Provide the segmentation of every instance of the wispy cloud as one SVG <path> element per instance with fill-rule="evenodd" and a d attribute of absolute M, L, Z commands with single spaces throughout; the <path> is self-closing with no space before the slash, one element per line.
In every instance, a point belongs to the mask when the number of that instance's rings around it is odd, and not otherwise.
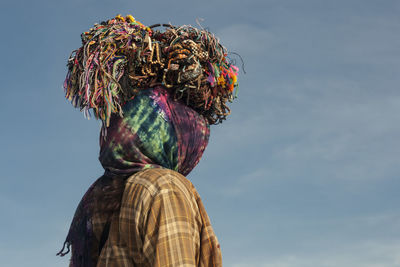
<path fill-rule="evenodd" d="M 366 88 L 358 82 L 341 80 L 314 79 L 295 84 L 290 83 L 277 85 L 260 93 L 260 98 L 265 98 L 265 106 L 258 105 L 256 110 L 238 105 L 239 110 L 233 110 L 239 114 L 232 115 L 233 120 L 225 123 L 220 129 L 216 129 L 213 133 L 219 141 L 213 152 L 217 155 L 231 149 L 247 150 L 249 154 L 253 156 L 253 162 L 260 166 L 266 166 L 270 169 L 272 160 L 277 168 L 294 170 L 292 175 L 307 176 L 304 170 L 298 170 L 296 166 L 301 165 L 315 170 L 318 165 L 322 166 L 325 174 L 323 178 L 336 178 L 365 181 L 371 179 L 380 179 L 390 176 L 394 172 L 399 171 L 399 158 L 400 150 L 394 144 L 400 135 L 400 126 L 396 123 L 400 108 L 400 95 L 392 93 L 383 94 L 376 88 Z M 264 146 L 265 157 L 261 156 L 258 146 Z M 255 151 L 259 156 L 254 158 Z M 253 176 L 250 172 L 247 176 Z"/>
<path fill-rule="evenodd" d="M 302 235 L 289 238 L 285 243 L 280 243 L 279 234 L 265 236 L 264 245 L 265 251 L 262 257 L 262 253 L 241 255 L 242 257 L 230 255 L 234 258 L 229 262 L 229 266 L 244 267 L 262 266 L 263 267 L 308 267 L 312 266 L 325 267 L 395 267 L 399 266 L 400 260 L 400 243 L 398 238 L 399 224 L 400 218 L 398 214 L 391 212 L 374 214 L 351 216 L 334 219 L 317 219 L 311 220 L 305 217 L 300 220 L 286 220 L 282 223 L 297 227 L 296 229 L 287 228 L 289 233 L 303 231 Z M 320 235 L 312 234 L 315 227 L 314 232 L 320 233 Z M 351 239 L 347 238 L 351 234 Z M 276 246 L 280 249 L 275 250 Z"/>
<path fill-rule="evenodd" d="M 344 245 L 340 248 L 331 248 L 330 251 L 306 254 L 301 255 L 297 254 L 290 254 L 275 258 L 255 260 L 246 261 L 241 263 L 233 263 L 232 267 L 313 267 L 315 266 L 322 267 L 397 267 L 400 263 L 400 243 L 386 243 L 368 242 L 352 246 Z"/>

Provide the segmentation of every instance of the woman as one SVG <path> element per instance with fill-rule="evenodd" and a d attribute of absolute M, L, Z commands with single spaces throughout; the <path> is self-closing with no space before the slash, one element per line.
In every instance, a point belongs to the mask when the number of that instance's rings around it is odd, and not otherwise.
<path fill-rule="evenodd" d="M 65 84 L 67 98 L 86 112 L 93 108 L 96 117 L 104 121 L 100 138 L 100 161 L 106 172 L 88 190 L 78 206 L 63 248 L 58 254 L 64 257 L 72 246 L 71 266 L 222 266 L 220 248 L 206 212 L 197 191 L 185 177 L 199 161 L 207 144 L 209 135 L 209 125 L 221 122 L 229 113 L 226 102 L 233 99 L 233 92 L 236 82 L 237 68 L 227 62 L 225 50 L 211 33 L 188 26 L 176 27 L 169 25 L 166 31 L 154 31 L 152 27 L 146 27 L 129 15 L 124 18 L 120 16 L 98 25 L 81 35 L 83 46 L 70 56 L 69 69 Z"/>

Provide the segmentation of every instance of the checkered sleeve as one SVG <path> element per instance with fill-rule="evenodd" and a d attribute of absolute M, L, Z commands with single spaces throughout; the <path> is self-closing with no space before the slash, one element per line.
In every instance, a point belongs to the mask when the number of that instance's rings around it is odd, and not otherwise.
<path fill-rule="evenodd" d="M 194 214 L 184 194 L 175 189 L 166 189 L 159 192 L 155 197 L 149 209 L 146 222 L 142 231 L 142 235 L 144 236 L 143 253 L 152 266 L 197 266 L 197 260 L 199 248 L 199 233 L 198 224 L 195 220 Z"/>
<path fill-rule="evenodd" d="M 181 175 L 169 170 L 153 170 L 142 172 L 129 180 L 123 197 L 119 221 L 119 232 L 123 234 L 122 238 L 133 261 L 135 266 L 167 267 L 222 266 L 219 245 L 199 196 L 197 192 L 189 181 Z"/>

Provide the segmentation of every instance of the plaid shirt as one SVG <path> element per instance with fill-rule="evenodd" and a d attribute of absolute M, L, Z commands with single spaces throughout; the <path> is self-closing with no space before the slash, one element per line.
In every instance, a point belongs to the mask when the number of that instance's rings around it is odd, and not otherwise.
<path fill-rule="evenodd" d="M 217 267 L 222 266 L 221 254 L 219 244 L 212 228 L 207 214 L 198 193 L 190 181 L 180 174 L 174 171 L 166 169 L 149 169 L 137 173 L 128 179 L 123 195 L 120 213 L 114 216 L 111 222 L 108 238 L 100 252 L 97 259 L 97 267 L 122 267 L 141 266 L 174 267 L 213 266 Z M 95 213 L 92 219 L 94 233 L 97 239 L 101 240 L 103 231 L 106 221 L 99 213 Z"/>

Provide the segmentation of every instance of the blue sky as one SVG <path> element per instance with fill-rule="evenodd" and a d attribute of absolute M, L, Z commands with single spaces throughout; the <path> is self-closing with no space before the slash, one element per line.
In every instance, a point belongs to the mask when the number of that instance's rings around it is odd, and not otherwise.
<path fill-rule="evenodd" d="M 201 195 L 221 244 L 225 266 L 244 267 L 400 267 L 400 179 L 400 89 L 400 3 L 396 1 L 345 0 L 327 1 L 247 0 L 184 1 L 180 0 L 143 2 L 121 0 L 19 1 L 2 1 L 0 10 L 2 30 L 0 75 L 1 87 L 0 109 L 2 120 L 0 144 L 1 179 L 0 194 L 1 223 L 0 232 L 0 259 L 4 267 L 24 266 L 41 267 L 67 266 L 68 259 L 54 256 L 61 247 L 77 204 L 89 185 L 103 172 L 97 159 L 99 122 L 94 120 L 88 121 L 64 99 L 62 85 L 66 72 L 66 61 L 71 51 L 80 46 L 80 34 L 96 22 L 121 14 L 131 14 L 145 24 L 164 23 L 196 25 L 196 18 L 217 35 L 229 50 L 239 53 L 244 58 L 247 74 L 240 73 L 239 98 L 231 105 L 232 115 L 221 125 L 212 127 L 210 143 L 198 167 L 188 176 Z"/>

